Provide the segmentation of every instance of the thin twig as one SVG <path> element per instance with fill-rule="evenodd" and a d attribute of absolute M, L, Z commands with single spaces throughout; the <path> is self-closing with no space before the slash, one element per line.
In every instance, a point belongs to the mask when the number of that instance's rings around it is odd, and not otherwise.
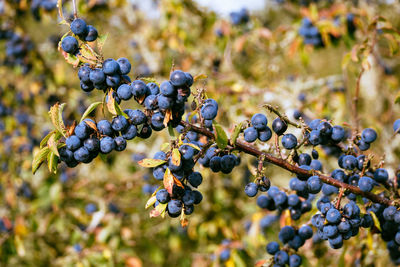
<path fill-rule="evenodd" d="M 78 17 L 77 12 L 78 14 L 77 9 L 77 5 L 76 1 L 78 0 L 72 0 L 73 6 L 73 14 L 75 19 L 78 18 Z"/>
<path fill-rule="evenodd" d="M 340 207 L 341 200 L 343 196 L 345 190 L 343 189 L 345 188 L 340 188 L 339 194 L 338 197 L 335 208 L 337 209 L 341 208 Z"/>

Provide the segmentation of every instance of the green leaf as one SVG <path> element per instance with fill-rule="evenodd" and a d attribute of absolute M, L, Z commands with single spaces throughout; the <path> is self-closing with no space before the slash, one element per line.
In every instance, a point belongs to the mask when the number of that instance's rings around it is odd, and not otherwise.
<path fill-rule="evenodd" d="M 343 70 L 346 69 L 351 59 L 351 53 L 349 53 L 351 52 L 347 53 L 344 55 L 342 59 L 341 66 Z"/>
<path fill-rule="evenodd" d="M 153 205 L 157 200 L 156 201 L 156 196 L 151 196 L 153 197 L 150 197 L 145 206 L 145 210 L 146 209 Z"/>
<path fill-rule="evenodd" d="M 399 104 L 400 102 L 400 92 L 398 92 L 395 99 L 395 104 Z"/>
<path fill-rule="evenodd" d="M 69 27 L 69 23 L 64 19 L 57 24 L 62 25 L 68 25 Z"/>
<path fill-rule="evenodd" d="M 101 52 L 106 41 L 108 36 L 108 34 L 102 34 L 104 35 L 99 35 L 97 39 L 97 47 L 100 52 Z"/>
<path fill-rule="evenodd" d="M 165 151 L 169 148 L 170 144 L 168 143 L 163 143 L 161 146 L 160 150 L 163 151 Z"/>
<path fill-rule="evenodd" d="M 125 117 L 127 119 L 129 119 L 129 116 L 121 110 L 120 106 L 119 105 L 116 101 L 114 101 L 115 109 L 115 110 L 117 114 L 117 115 L 121 115 Z"/>
<path fill-rule="evenodd" d="M 115 102 L 115 100 L 113 96 L 112 95 L 113 90 L 111 89 L 108 93 L 107 101 L 106 105 L 109 112 L 113 115 L 117 115 L 116 107 Z"/>
<path fill-rule="evenodd" d="M 170 137 L 175 137 L 175 134 L 172 126 L 170 125 L 168 125 L 168 130 Z"/>
<path fill-rule="evenodd" d="M 58 148 L 57 149 L 58 142 L 61 137 L 61 133 L 59 132 L 54 133 L 56 134 L 51 135 L 47 143 L 47 145 L 52 153 L 59 157 Z"/>
<path fill-rule="evenodd" d="M 179 166 L 181 162 L 181 155 L 178 149 L 176 148 L 175 147 L 172 151 L 172 162 L 175 166 Z"/>
<path fill-rule="evenodd" d="M 32 163 L 32 173 L 35 174 L 37 170 L 41 165 L 46 158 L 50 151 L 50 149 L 46 146 L 39 150 L 34 156 Z"/>
<path fill-rule="evenodd" d="M 80 59 L 74 55 L 68 54 L 64 57 L 66 61 L 66 62 L 74 66 L 75 67 L 77 67 L 79 65 L 80 61 Z"/>
<path fill-rule="evenodd" d="M 156 167 L 165 163 L 167 162 L 165 161 L 160 159 L 156 159 L 146 158 L 141 160 L 137 163 L 141 166 L 147 168 L 151 168 Z"/>
<path fill-rule="evenodd" d="M 150 213 L 150 217 L 157 217 L 161 215 L 162 217 L 163 218 L 164 218 L 166 209 L 167 207 L 167 203 L 163 204 L 162 205 L 161 203 L 157 205 Z"/>
<path fill-rule="evenodd" d="M 228 144 L 228 138 L 225 132 L 221 126 L 216 122 L 214 122 L 214 126 L 216 131 L 216 140 L 217 144 L 220 149 L 224 149 Z"/>
<path fill-rule="evenodd" d="M 234 130 L 231 136 L 232 145 L 233 144 L 235 144 L 238 137 L 242 129 L 243 122 L 239 123 L 241 124 L 236 125 Z"/>
<path fill-rule="evenodd" d="M 372 216 L 375 227 L 378 227 L 376 228 L 380 231 L 382 231 L 379 220 L 376 215 L 373 211 L 370 211 L 371 216 Z"/>
<path fill-rule="evenodd" d="M 39 148 L 42 148 L 47 145 L 47 143 L 50 137 L 58 131 L 54 130 L 52 131 L 44 137 L 40 143 Z"/>
<path fill-rule="evenodd" d="M 85 44 L 80 47 L 80 53 L 78 56 L 79 60 L 83 62 L 88 63 L 93 65 L 97 63 L 97 58 L 99 57 L 95 51 L 87 44 Z"/>
<path fill-rule="evenodd" d="M 66 131 L 64 123 L 62 117 L 62 112 L 65 105 L 65 103 L 61 104 L 57 103 L 51 107 L 49 113 L 49 115 L 53 124 L 59 133 L 60 132 L 65 138 L 66 136 Z"/>
<path fill-rule="evenodd" d="M 82 116 L 81 120 L 79 121 L 81 122 L 94 110 L 101 104 L 103 103 L 101 102 L 95 102 L 93 103 L 87 108 Z"/>
<path fill-rule="evenodd" d="M 55 173 L 56 173 L 57 169 L 58 162 L 58 158 L 55 153 L 52 152 L 54 151 L 50 151 L 47 156 L 48 168 L 50 172 Z"/>
<path fill-rule="evenodd" d="M 186 145 L 191 147 L 195 149 L 200 151 L 202 149 L 198 147 L 198 146 L 191 143 L 184 143 L 181 145 Z"/>
<path fill-rule="evenodd" d="M 194 80 L 195 82 L 199 80 L 208 78 L 208 76 L 204 74 L 198 74 L 200 75 L 196 75 L 194 78 Z"/>

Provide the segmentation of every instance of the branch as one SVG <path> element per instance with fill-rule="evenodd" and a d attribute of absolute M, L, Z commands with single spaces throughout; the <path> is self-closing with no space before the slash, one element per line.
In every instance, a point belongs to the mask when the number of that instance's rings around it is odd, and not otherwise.
<path fill-rule="evenodd" d="M 73 6 L 73 14 L 75 19 L 78 17 L 77 12 L 78 14 L 77 10 L 77 6 L 76 1 L 78 0 L 72 0 Z"/>
<path fill-rule="evenodd" d="M 373 202 L 382 204 L 387 205 L 393 205 L 400 206 L 399 204 L 387 198 L 379 196 L 370 192 L 365 192 L 359 189 L 358 187 L 341 182 L 329 176 L 318 171 L 308 171 L 286 161 L 282 159 L 276 157 L 269 153 L 262 152 L 256 148 L 239 141 L 237 141 L 236 144 L 229 144 L 234 148 L 245 153 L 258 157 L 263 156 L 264 160 L 282 168 L 296 174 L 299 174 L 303 176 L 308 177 L 315 175 L 319 177 L 323 183 L 329 184 L 338 188 L 343 188 L 347 191 L 364 197 L 369 199 Z M 181 125 L 210 138 L 215 139 L 214 134 L 206 129 L 186 122 L 181 120 Z"/>

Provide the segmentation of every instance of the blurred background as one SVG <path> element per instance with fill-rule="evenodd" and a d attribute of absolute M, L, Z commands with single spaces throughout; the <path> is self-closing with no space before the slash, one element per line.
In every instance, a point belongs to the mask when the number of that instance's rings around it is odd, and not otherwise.
<path fill-rule="evenodd" d="M 149 197 L 161 184 L 153 178 L 151 171 L 136 164 L 140 159 L 153 156 L 170 137 L 166 131 L 155 134 L 149 139 L 129 141 L 127 151 L 97 159 L 90 165 L 80 165 L 72 170 L 61 164 L 56 175 L 43 166 L 34 176 L 31 171 L 32 153 L 36 151 L 41 140 L 52 128 L 48 113 L 50 106 L 58 102 L 67 104 L 63 116 L 67 125 L 79 119 L 90 103 L 103 100 L 100 92 L 85 93 L 80 89 L 77 70 L 67 63 L 57 48 L 61 36 L 68 31 L 68 27 L 60 24 L 55 0 L 0 0 L 0 174 L 0 266 L 252 266 L 269 257 L 265 251 L 267 241 L 276 240 L 280 223 L 275 214 L 258 208 L 255 200 L 244 196 L 244 186 L 254 178 L 256 163 L 253 157 L 241 155 L 242 164 L 231 175 L 217 174 L 197 166 L 205 180 L 199 188 L 205 198 L 189 218 L 189 225 L 182 229 L 178 219 L 149 218 L 145 205 Z M 266 103 L 276 105 L 294 121 L 300 115 L 307 120 L 318 118 L 331 119 L 335 124 L 348 125 L 354 122 L 351 108 L 356 82 L 361 68 L 366 68 L 360 83 L 360 118 L 362 127 L 374 127 L 380 136 L 379 143 L 371 148 L 378 162 L 383 156 L 392 176 L 398 165 L 400 139 L 393 138 L 392 123 L 399 117 L 398 92 L 400 74 L 397 37 L 379 28 L 398 29 L 400 24 L 400 3 L 396 1 L 275 0 L 263 1 L 156 0 L 152 1 L 96 0 L 78 0 L 78 14 L 107 38 L 102 52 L 106 58 L 127 57 L 134 66 L 130 77 L 153 77 L 160 82 L 168 78 L 172 65 L 194 75 L 205 74 L 208 78 L 196 83 L 196 88 L 206 88 L 208 95 L 218 101 L 220 110 L 217 121 L 231 134 L 235 125 L 250 118 L 255 112 L 263 112 L 272 121 L 275 117 L 261 107 Z M 366 231 L 346 242 L 342 249 L 333 251 L 325 244 L 312 245 L 311 239 L 300 251 L 305 266 L 392 266 L 385 243 Z M 273 184 L 287 189 L 292 174 L 267 164 L 267 174 Z M 320 158 L 327 173 L 337 166 L 333 152 L 320 149 Z M 64 17 L 72 19 L 72 1 L 62 1 Z M 295 224 L 300 225 L 311 218 L 311 212 Z M 224 249 L 231 251 L 227 258 L 220 258 Z M 91 113 L 92 117 L 103 118 L 99 111 Z M 261 149 L 268 151 L 269 145 L 258 144 Z M 377 15 L 386 18 L 377 21 Z M 294 128 L 289 131 L 299 134 Z M 372 49 L 361 49 L 363 45 Z"/>

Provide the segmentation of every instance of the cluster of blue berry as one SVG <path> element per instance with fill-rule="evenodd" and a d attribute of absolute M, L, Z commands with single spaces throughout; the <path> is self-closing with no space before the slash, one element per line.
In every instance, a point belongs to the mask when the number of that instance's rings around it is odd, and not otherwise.
<path fill-rule="evenodd" d="M 44 10 L 45 12 L 49 12 L 56 9 L 57 5 L 57 1 L 55 0 L 32 0 L 30 4 L 30 9 L 33 16 L 35 20 L 40 21 L 41 19 L 41 10 Z"/>
<path fill-rule="evenodd" d="M 274 266 L 285 266 L 296 267 L 300 266 L 302 262 L 302 257 L 291 250 L 296 251 L 305 244 L 305 241 L 313 236 L 313 231 L 311 227 L 307 225 L 303 225 L 298 229 L 296 229 L 291 226 L 285 226 L 280 230 L 279 235 L 279 240 L 286 246 L 281 249 L 279 243 L 275 241 L 271 242 L 267 244 L 266 249 L 268 253 L 274 256 Z"/>
<path fill-rule="evenodd" d="M 21 67 L 22 73 L 25 74 L 29 72 L 32 68 L 32 65 L 29 59 L 29 52 L 34 48 L 34 44 L 28 36 L 23 36 L 9 29 L 0 29 L 0 40 L 6 40 L 6 44 L 5 57 L 2 63 L 3 65 L 12 67 L 17 66 Z"/>
<path fill-rule="evenodd" d="M 70 25 L 70 29 L 75 36 L 79 37 L 82 41 L 91 42 L 95 41 L 97 39 L 98 35 L 97 29 L 93 26 L 91 25 L 87 25 L 85 21 L 83 19 L 75 18 Z M 75 55 L 79 52 L 79 43 L 77 39 L 73 36 L 65 36 L 61 41 L 61 48 L 67 53 Z"/>

